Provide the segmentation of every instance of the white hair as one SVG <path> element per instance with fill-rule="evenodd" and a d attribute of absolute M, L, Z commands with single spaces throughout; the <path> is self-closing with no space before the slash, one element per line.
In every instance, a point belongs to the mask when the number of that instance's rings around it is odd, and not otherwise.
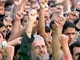
<path fill-rule="evenodd" d="M 43 37 L 39 35 L 34 35 L 34 39 L 35 38 L 34 40 L 37 40 L 37 38 L 38 38 L 44 42 L 45 45 L 45 43 Z"/>

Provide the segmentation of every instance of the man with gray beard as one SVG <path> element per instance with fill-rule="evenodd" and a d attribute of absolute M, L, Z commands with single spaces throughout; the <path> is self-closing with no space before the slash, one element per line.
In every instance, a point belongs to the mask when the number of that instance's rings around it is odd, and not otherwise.
<path fill-rule="evenodd" d="M 44 39 L 39 35 L 34 35 L 34 37 L 31 37 L 31 36 L 33 25 L 36 20 L 36 16 L 37 12 L 34 10 L 30 11 L 30 13 L 28 15 L 28 20 L 29 18 L 28 25 L 27 26 L 24 34 L 23 37 L 20 47 L 19 56 L 19 60 L 49 60 L 49 58 L 47 57 L 49 57 L 47 53 L 47 49 L 45 43 L 44 44 Z M 31 54 L 31 52 L 32 52 L 32 53 Z"/>
<path fill-rule="evenodd" d="M 46 47 L 44 40 L 40 35 L 34 35 L 35 38 L 32 44 L 32 45 L 31 49 L 32 48 L 31 54 L 32 60 L 49 60 L 49 58 Z"/>

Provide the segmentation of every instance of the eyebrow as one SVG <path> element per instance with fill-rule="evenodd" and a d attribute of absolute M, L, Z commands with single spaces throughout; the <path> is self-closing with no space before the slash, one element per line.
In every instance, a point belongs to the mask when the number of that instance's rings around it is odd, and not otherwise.
<path fill-rule="evenodd" d="M 80 52 L 79 52 L 74 55 L 80 55 Z"/>

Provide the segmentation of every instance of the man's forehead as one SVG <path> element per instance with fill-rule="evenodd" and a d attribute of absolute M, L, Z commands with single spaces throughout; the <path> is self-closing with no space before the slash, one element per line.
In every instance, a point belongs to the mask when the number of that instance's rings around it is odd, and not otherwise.
<path fill-rule="evenodd" d="M 40 39 L 35 39 L 32 44 L 32 46 L 35 46 L 33 47 L 38 46 L 45 45 L 44 41 Z"/>

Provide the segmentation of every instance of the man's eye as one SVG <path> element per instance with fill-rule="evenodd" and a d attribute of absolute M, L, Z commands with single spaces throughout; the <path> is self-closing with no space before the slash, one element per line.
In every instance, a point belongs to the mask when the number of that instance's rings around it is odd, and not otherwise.
<path fill-rule="evenodd" d="M 45 48 L 44 44 L 43 46 L 42 44 L 42 48 Z"/>
<path fill-rule="evenodd" d="M 66 33 L 66 35 L 69 35 L 71 33 Z"/>
<path fill-rule="evenodd" d="M 40 48 L 38 47 L 34 48 L 37 50 Z"/>
<path fill-rule="evenodd" d="M 5 31 L 4 29 L 3 34 Z"/>

